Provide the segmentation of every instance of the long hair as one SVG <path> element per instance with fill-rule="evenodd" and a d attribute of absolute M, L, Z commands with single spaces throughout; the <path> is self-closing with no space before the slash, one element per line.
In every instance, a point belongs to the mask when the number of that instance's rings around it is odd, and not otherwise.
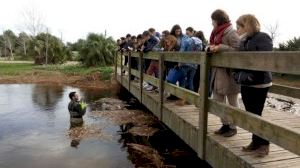
<path fill-rule="evenodd" d="M 198 31 L 195 33 L 195 37 L 199 38 L 204 44 L 207 40 L 206 40 L 204 35 L 202 31 Z"/>
<path fill-rule="evenodd" d="M 177 40 L 175 36 L 171 35 L 167 35 L 161 42 L 162 42 L 162 46 L 164 49 L 164 51 L 171 51 L 175 50 L 175 49 L 177 46 Z"/>
<path fill-rule="evenodd" d="M 181 29 L 182 31 L 181 27 L 177 24 L 173 26 L 170 32 L 170 35 L 172 35 L 176 37 L 175 31 L 178 29 Z M 181 33 L 182 35 L 182 32 Z"/>
<path fill-rule="evenodd" d="M 247 33 L 251 35 L 252 34 L 256 33 L 260 31 L 260 24 L 258 20 L 254 15 L 250 14 L 246 14 L 241 16 L 237 19 L 237 21 L 236 22 L 238 26 L 242 27 Z"/>

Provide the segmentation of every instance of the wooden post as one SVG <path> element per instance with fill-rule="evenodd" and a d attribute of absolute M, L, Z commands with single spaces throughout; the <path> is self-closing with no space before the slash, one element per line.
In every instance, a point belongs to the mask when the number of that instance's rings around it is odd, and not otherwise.
<path fill-rule="evenodd" d="M 209 57 L 206 53 L 201 59 L 200 72 L 200 104 L 199 121 L 198 140 L 198 155 L 201 159 L 205 160 L 206 148 L 206 142 L 207 128 L 208 110 L 207 112 L 208 106 L 208 98 L 209 82 L 208 78 L 210 59 L 209 61 Z"/>
<path fill-rule="evenodd" d="M 129 51 L 128 54 L 128 90 L 130 93 L 131 90 L 130 88 L 131 84 L 130 86 L 131 82 L 131 58 L 132 60 L 131 55 L 131 51 Z"/>
<path fill-rule="evenodd" d="M 116 52 L 116 54 L 114 58 L 115 58 L 115 68 L 114 66 L 115 70 L 115 78 L 117 81 L 117 68 L 118 56 L 119 52 Z"/>
<path fill-rule="evenodd" d="M 159 94 L 160 98 L 159 105 L 160 118 L 159 118 L 162 122 L 163 116 L 163 108 L 164 92 L 164 55 L 162 52 L 159 56 Z"/>
<path fill-rule="evenodd" d="M 121 64 L 120 62 L 121 66 L 121 84 L 123 87 L 123 74 L 124 76 L 123 71 L 123 53 L 125 52 L 121 51 Z"/>
<path fill-rule="evenodd" d="M 139 99 L 140 97 L 140 101 L 142 104 L 142 100 L 143 88 L 143 61 L 144 63 L 143 58 L 143 52 L 141 51 L 139 55 L 140 55 L 139 60 L 139 66 L 140 78 L 139 82 L 140 81 L 139 85 L 140 87 L 140 96 Z"/>

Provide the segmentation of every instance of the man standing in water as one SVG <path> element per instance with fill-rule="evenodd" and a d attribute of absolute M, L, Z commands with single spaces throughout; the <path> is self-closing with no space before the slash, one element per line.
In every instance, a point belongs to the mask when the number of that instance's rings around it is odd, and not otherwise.
<path fill-rule="evenodd" d="M 78 94 L 75 92 L 71 92 L 70 94 L 69 92 L 69 97 L 71 100 L 68 106 L 68 108 L 70 115 L 70 127 L 82 126 L 83 124 L 83 120 L 82 116 L 86 113 L 86 104 L 82 102 L 80 102 L 80 98 Z"/>

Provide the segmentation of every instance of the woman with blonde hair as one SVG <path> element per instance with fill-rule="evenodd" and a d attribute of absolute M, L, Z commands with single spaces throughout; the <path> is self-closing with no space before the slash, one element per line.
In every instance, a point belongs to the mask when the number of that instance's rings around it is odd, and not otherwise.
<path fill-rule="evenodd" d="M 211 16 L 212 22 L 214 28 L 211 34 L 209 42 L 209 48 L 211 52 L 220 52 L 233 51 L 238 49 L 239 42 L 239 37 L 237 33 L 233 28 L 228 15 L 225 11 L 218 9 L 213 12 Z M 217 67 L 213 67 L 212 69 L 210 85 L 210 89 L 213 93 L 213 99 L 226 104 L 226 97 L 229 104 L 233 106 L 238 107 L 238 101 L 237 101 L 239 90 L 240 92 L 240 86 L 236 84 L 230 72 L 230 69 Z M 221 135 L 225 137 L 229 137 L 234 136 L 237 132 L 236 126 L 225 118 L 221 119 L 223 125 L 219 130 L 215 131 L 215 134 Z"/>
<path fill-rule="evenodd" d="M 261 116 L 269 88 L 272 84 L 272 77 L 270 72 L 262 71 L 242 70 L 238 70 L 234 72 L 235 79 L 238 84 L 241 84 L 241 93 L 243 102 L 247 111 Z M 260 31 L 260 24 L 256 17 L 250 14 L 246 14 L 239 17 L 237 21 L 237 31 L 240 36 L 241 40 L 239 50 L 242 51 L 273 51 L 273 45 L 272 40 L 269 35 Z M 266 140 L 254 134 L 253 134 L 252 138 L 252 142 L 247 146 L 243 147 L 243 151 L 249 152 L 251 151 L 255 151 L 257 155 L 261 157 L 267 155 L 269 152 L 269 141 Z"/>

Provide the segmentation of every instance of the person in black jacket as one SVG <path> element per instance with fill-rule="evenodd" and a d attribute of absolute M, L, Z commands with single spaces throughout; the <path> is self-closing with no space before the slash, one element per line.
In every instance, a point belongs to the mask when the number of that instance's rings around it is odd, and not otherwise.
<path fill-rule="evenodd" d="M 241 84 L 241 93 L 243 102 L 247 111 L 261 116 L 263 111 L 264 105 L 267 95 L 269 89 L 272 84 L 272 77 L 270 72 L 262 71 L 243 70 L 239 70 L 234 72 L 235 79 L 238 84 Z M 273 51 L 273 45 L 272 40 L 269 35 L 260 31 L 260 24 L 254 15 L 247 14 L 239 17 L 237 21 L 236 20 L 238 34 L 240 35 L 241 39 L 239 50 L 242 51 Z M 243 151 L 249 152 L 251 151 L 255 151 L 257 155 L 261 157 L 269 154 L 269 141 L 266 140 L 254 134 L 253 134 L 252 138 L 252 142 L 247 146 L 243 147 Z"/>
<path fill-rule="evenodd" d="M 68 109 L 70 114 L 70 127 L 82 126 L 83 122 L 83 116 L 86 112 L 86 104 L 82 102 L 80 102 L 80 98 L 78 94 L 75 92 L 71 92 L 70 94 L 69 92 L 69 97 L 71 100 L 68 105 Z"/>

